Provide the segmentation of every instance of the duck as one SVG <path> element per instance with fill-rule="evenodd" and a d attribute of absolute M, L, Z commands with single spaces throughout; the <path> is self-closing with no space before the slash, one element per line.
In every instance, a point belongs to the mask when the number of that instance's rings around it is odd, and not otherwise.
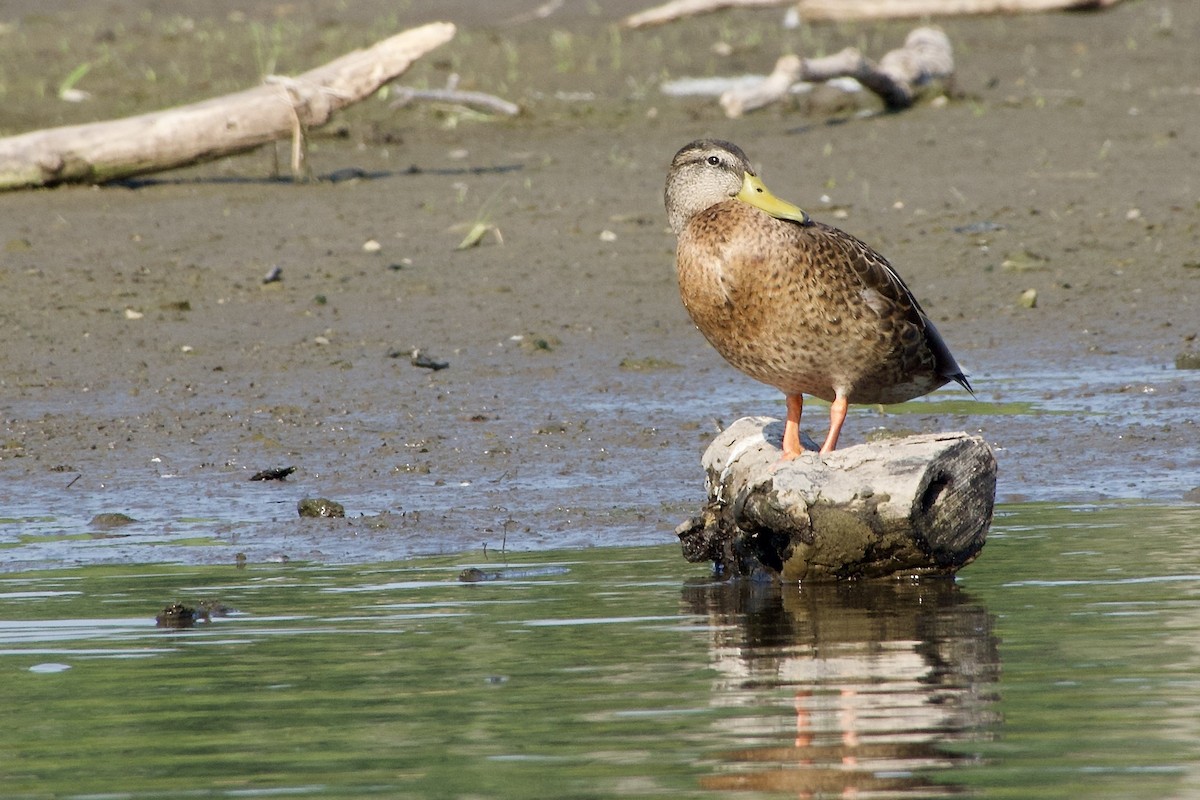
<path fill-rule="evenodd" d="M 800 424 L 805 394 L 829 402 L 830 425 L 818 454 L 835 451 L 850 404 L 893 404 L 925 395 L 953 381 L 974 396 L 971 385 L 935 326 L 889 261 L 869 246 L 845 231 L 811 218 L 803 209 L 772 194 L 756 173 L 742 148 L 720 139 L 698 139 L 681 148 L 670 162 L 664 196 L 669 226 L 677 238 L 676 267 L 680 297 L 693 323 L 724 359 L 747 376 L 781 390 L 787 405 L 781 459 L 792 460 L 802 455 Z"/>

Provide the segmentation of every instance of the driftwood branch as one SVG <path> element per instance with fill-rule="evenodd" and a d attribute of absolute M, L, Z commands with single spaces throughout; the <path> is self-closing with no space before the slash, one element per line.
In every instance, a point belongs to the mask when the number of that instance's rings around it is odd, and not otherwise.
<path fill-rule="evenodd" d="M 800 17 L 807 21 L 906 18 L 917 18 L 929 16 L 1041 12 L 1055 10 L 1085 10 L 1107 8 L 1121 0 L 673 0 L 662 5 L 629 16 L 621 23 L 628 28 L 638 28 L 666 23 L 690 16 L 732 8 L 754 8 L 795 5 Z"/>
<path fill-rule="evenodd" d="M 797 0 L 796 6 L 800 16 L 804 21 L 916 18 L 954 15 L 1035 13 L 1059 10 L 1096 10 L 1112 6 L 1121 0 Z"/>
<path fill-rule="evenodd" d="M 920 435 L 845 448 L 822 457 L 810 452 L 791 462 L 780 462 L 783 423 L 768 417 L 741 418 L 716 438 L 702 457 L 707 476 L 708 500 L 701 513 L 676 529 L 687 561 L 711 561 L 726 575 L 768 575 L 788 582 L 906 575 L 948 575 L 973 560 L 981 552 L 993 514 L 997 465 L 990 447 L 980 438 L 961 433 Z"/>
<path fill-rule="evenodd" d="M 804 59 L 791 55 L 780 58 L 772 74 L 755 86 L 734 86 L 722 94 L 720 102 L 728 117 L 734 118 L 784 98 L 798 81 L 820 82 L 842 77 L 852 77 L 879 96 L 890 111 L 912 106 L 920 87 L 938 81 L 947 81 L 953 76 L 954 66 L 952 47 L 948 38 L 939 28 L 921 27 L 909 33 L 903 47 L 889 52 L 877 63 L 865 57 L 856 48 L 847 48 L 833 55 L 819 58 Z"/>
<path fill-rule="evenodd" d="M 521 110 L 519 105 L 487 93 L 457 89 L 458 75 L 452 75 L 443 89 L 420 90 L 402 86 L 395 88 L 396 99 L 390 104 L 388 108 L 401 108 L 415 101 L 423 101 L 456 105 L 481 110 L 486 113 L 508 116 L 517 116 Z"/>
<path fill-rule="evenodd" d="M 638 28 L 662 24 L 686 17 L 731 8 L 744 8 L 779 7 L 793 4 L 796 0 L 671 0 L 673 1 L 626 17 L 622 22 L 623 27 Z"/>
<path fill-rule="evenodd" d="M 381 86 L 406 71 L 415 60 L 454 37 L 456 27 L 449 23 L 433 23 L 395 35 L 366 49 L 354 51 L 320 67 L 294 77 L 271 76 L 261 85 L 244 91 L 185 106 L 118 120 L 55 128 L 0 139 L 0 190 L 50 185 L 68 182 L 103 182 L 192 164 L 252 149 L 281 138 L 293 138 L 293 170 L 302 167 L 305 131 L 327 123 L 335 112 L 374 93 Z"/>

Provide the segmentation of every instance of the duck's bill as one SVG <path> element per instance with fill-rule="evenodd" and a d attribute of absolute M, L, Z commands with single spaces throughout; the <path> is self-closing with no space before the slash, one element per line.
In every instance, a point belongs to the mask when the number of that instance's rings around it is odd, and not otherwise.
<path fill-rule="evenodd" d="M 795 221 L 801 224 L 809 224 L 811 220 L 808 214 L 800 208 L 773 195 L 758 177 L 747 172 L 744 176 L 742 189 L 737 193 L 736 198 L 760 209 L 774 217 L 780 219 Z"/>

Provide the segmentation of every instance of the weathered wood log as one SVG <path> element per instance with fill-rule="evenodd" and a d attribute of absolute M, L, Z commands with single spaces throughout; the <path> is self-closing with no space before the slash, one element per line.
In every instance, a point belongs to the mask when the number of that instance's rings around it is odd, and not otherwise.
<path fill-rule="evenodd" d="M 122 119 L 48 129 L 0 139 L 0 190 L 52 185 L 68 182 L 102 182 L 189 165 L 252 149 L 281 138 L 293 137 L 293 170 L 301 167 L 304 131 L 327 123 L 337 110 L 365 98 L 407 70 L 416 59 L 453 38 L 456 26 L 449 23 L 431 23 L 396 35 L 365 49 L 357 50 L 294 78 L 271 76 L 261 85 L 244 91 L 185 106 Z"/>
<path fill-rule="evenodd" d="M 856 48 L 847 48 L 830 56 L 802 59 L 790 54 L 778 60 L 774 72 L 758 85 L 749 87 L 735 86 L 722 94 L 720 102 L 728 117 L 735 118 L 787 96 L 792 85 L 801 80 L 816 82 L 842 77 L 851 77 L 878 95 L 889 110 L 899 110 L 912 105 L 921 87 L 937 82 L 944 83 L 952 79 L 955 67 L 950 39 L 939 28 L 919 27 L 908 33 L 903 47 L 888 52 L 877 63 L 865 57 Z"/>
<path fill-rule="evenodd" d="M 1121 0 L 797 0 L 796 7 L 803 21 L 832 21 L 889 19 L 955 15 L 1032 13 L 1062 10 L 1090 10 L 1108 8 Z"/>
<path fill-rule="evenodd" d="M 720 572 L 735 575 L 768 575 L 785 582 L 951 574 L 970 562 L 981 552 L 992 517 L 996 485 L 996 460 L 984 439 L 964 433 L 925 434 L 849 447 L 824 456 L 807 452 L 791 462 L 781 461 L 782 422 L 765 416 L 740 419 L 715 438 L 703 457 L 708 495 L 703 511 L 677 528 L 686 560 L 693 562 L 712 561 Z"/>
<path fill-rule="evenodd" d="M 806 21 L 917 18 L 941 15 L 957 15 L 1040 12 L 1055 10 L 1086 10 L 1106 8 L 1121 0 L 672 0 L 666 3 L 626 17 L 622 23 L 628 29 L 662 24 L 690 16 L 732 8 L 754 8 L 795 5 L 801 19 Z"/>
<path fill-rule="evenodd" d="M 621 22 L 624 27 L 635 29 L 661 24 L 689 16 L 731 8 L 748 8 L 775 7 L 793 4 L 794 0 L 671 0 L 670 2 L 628 16 Z"/>

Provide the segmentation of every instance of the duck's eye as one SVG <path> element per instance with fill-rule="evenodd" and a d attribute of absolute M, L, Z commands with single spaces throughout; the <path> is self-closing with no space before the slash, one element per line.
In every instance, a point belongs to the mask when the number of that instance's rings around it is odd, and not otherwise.
<path fill-rule="evenodd" d="M 718 166 L 721 164 L 721 160 L 718 156 L 714 155 L 710 155 L 707 159 L 707 163 L 712 166 Z"/>

